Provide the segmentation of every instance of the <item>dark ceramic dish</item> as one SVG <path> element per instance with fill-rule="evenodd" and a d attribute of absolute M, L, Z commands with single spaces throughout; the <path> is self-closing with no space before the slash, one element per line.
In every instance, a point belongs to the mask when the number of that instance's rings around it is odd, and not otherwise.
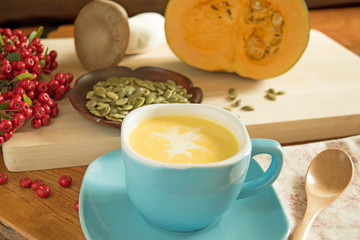
<path fill-rule="evenodd" d="M 120 76 L 135 77 L 142 79 L 146 79 L 159 82 L 165 82 L 170 79 L 174 81 L 177 85 L 181 85 L 188 90 L 186 91 L 194 96 L 189 100 L 193 103 L 201 103 L 203 98 L 202 90 L 198 87 L 193 87 L 193 84 L 191 80 L 183 75 L 169 70 L 153 67 L 141 67 L 134 70 L 126 67 L 110 67 L 89 72 L 78 78 L 73 88 L 70 89 L 68 95 L 70 101 L 74 108 L 87 118 L 97 123 L 118 128 L 121 128 L 121 123 L 110 121 L 104 118 L 97 117 L 89 112 L 86 107 L 86 103 L 87 101 L 85 97 L 87 92 L 91 90 L 94 84 L 100 81 L 104 81 L 108 78 L 113 76 L 122 77 Z"/>

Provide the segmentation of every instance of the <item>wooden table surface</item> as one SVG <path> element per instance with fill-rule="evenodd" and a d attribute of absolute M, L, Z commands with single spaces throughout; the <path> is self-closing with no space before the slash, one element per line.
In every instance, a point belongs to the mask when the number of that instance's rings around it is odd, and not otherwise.
<path fill-rule="evenodd" d="M 0 186 L 0 239 L 39 239 L 43 240 L 58 239 L 66 240 L 64 239 L 78 240 L 85 239 L 81 227 L 77 211 L 75 210 L 74 205 L 78 198 L 82 179 L 87 167 L 87 166 L 58 169 L 16 173 L 7 171 L 3 161 L 1 153 L 0 171 L 8 174 L 9 178 L 8 183 Z M 321 31 L 341 44 L 356 54 L 360 56 L 360 6 L 354 7 L 311 10 L 310 12 L 311 16 L 312 28 Z M 51 187 L 51 196 L 45 199 L 38 198 L 33 189 L 24 189 L 19 186 L 19 182 L 22 177 L 28 177 L 33 180 L 38 179 L 42 179 L 45 183 Z M 73 33 L 73 25 L 60 26 L 57 30 L 48 34 L 48 38 L 68 37 L 72 37 Z M 72 187 L 66 188 L 60 187 L 57 181 L 60 176 L 65 174 L 70 175 L 73 179 Z M 23 31 L 30 31 L 32 28 L 24 28 Z"/>

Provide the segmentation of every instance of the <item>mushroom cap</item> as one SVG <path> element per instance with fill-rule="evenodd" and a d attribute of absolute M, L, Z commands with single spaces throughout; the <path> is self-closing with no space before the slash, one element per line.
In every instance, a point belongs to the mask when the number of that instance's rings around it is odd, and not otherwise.
<path fill-rule="evenodd" d="M 74 26 L 74 36 L 76 52 L 81 63 L 87 70 L 93 70 L 117 65 L 123 58 L 128 45 L 130 32 L 128 21 L 128 15 L 125 9 L 118 3 L 106 0 L 94 0 L 83 7 L 77 16 Z"/>

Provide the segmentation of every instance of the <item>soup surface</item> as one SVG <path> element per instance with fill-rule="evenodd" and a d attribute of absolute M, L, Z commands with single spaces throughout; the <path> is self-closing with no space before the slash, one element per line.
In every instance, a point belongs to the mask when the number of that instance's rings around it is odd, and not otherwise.
<path fill-rule="evenodd" d="M 130 134 L 129 139 L 129 143 L 132 148 L 141 155 L 153 160 L 170 163 L 193 164 L 210 163 L 225 160 L 234 155 L 239 151 L 240 147 L 238 142 L 233 133 L 226 127 L 213 121 L 192 115 L 179 116 L 171 115 L 151 118 L 141 121 L 135 129 Z"/>

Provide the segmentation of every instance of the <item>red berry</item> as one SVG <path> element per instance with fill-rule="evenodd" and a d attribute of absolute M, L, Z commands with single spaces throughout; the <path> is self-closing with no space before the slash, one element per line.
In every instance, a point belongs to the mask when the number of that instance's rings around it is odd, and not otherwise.
<path fill-rule="evenodd" d="M 45 109 L 41 106 L 36 106 L 33 110 L 33 114 L 35 118 L 40 118 L 44 117 L 45 113 Z"/>
<path fill-rule="evenodd" d="M 34 55 L 33 55 L 30 57 L 34 60 L 34 64 L 39 63 L 40 60 L 39 60 L 38 56 Z"/>
<path fill-rule="evenodd" d="M 9 104 L 9 108 L 12 109 L 19 109 L 22 101 L 22 96 L 18 94 L 16 94 L 10 99 Z"/>
<path fill-rule="evenodd" d="M 37 53 L 39 54 L 43 52 L 44 50 L 44 45 L 43 44 L 39 44 L 37 47 Z"/>
<path fill-rule="evenodd" d="M 37 47 L 38 45 L 39 47 L 40 42 L 41 44 L 40 38 L 37 37 L 33 39 L 31 43 Z"/>
<path fill-rule="evenodd" d="M 41 118 L 41 121 L 43 126 L 47 126 L 51 124 L 51 116 L 49 114 L 45 114 L 44 117 Z"/>
<path fill-rule="evenodd" d="M 49 103 L 50 95 L 49 97 L 48 93 L 44 92 L 41 92 L 38 96 L 37 98 L 41 103 L 46 104 L 44 103 Z M 46 89 L 47 87 L 45 82 L 40 82 L 39 85 L 39 87 L 41 83 L 45 83 Z"/>
<path fill-rule="evenodd" d="M 4 100 L 4 98 L 1 94 L 0 97 L 0 105 Z"/>
<path fill-rule="evenodd" d="M 25 122 L 25 118 L 23 114 L 21 113 L 18 113 L 14 114 L 12 121 L 14 127 L 16 128 L 20 128 Z"/>
<path fill-rule="evenodd" d="M 7 141 L 13 137 L 13 131 L 6 131 L 8 132 L 4 132 L 3 135 L 4 140 Z"/>
<path fill-rule="evenodd" d="M 26 110 L 27 111 L 23 113 L 23 114 L 26 120 L 27 119 L 28 119 L 32 117 L 32 109 L 30 108 Z"/>
<path fill-rule="evenodd" d="M 54 91 L 59 87 L 59 84 L 57 80 L 53 79 L 54 80 L 49 81 L 48 85 L 48 89 Z"/>
<path fill-rule="evenodd" d="M 5 119 L 1 121 L 0 122 L 0 131 L 6 132 L 11 130 L 12 128 L 12 122 L 9 120 Z"/>
<path fill-rule="evenodd" d="M 14 92 L 12 91 L 8 91 L 4 93 L 3 96 L 5 100 L 11 99 L 14 95 Z"/>
<path fill-rule="evenodd" d="M 16 68 L 19 70 L 21 70 L 25 68 L 26 66 L 25 62 L 21 61 L 18 61 L 16 65 Z"/>
<path fill-rule="evenodd" d="M 73 74 L 71 73 L 65 73 L 65 83 L 71 83 L 73 79 Z"/>
<path fill-rule="evenodd" d="M 19 183 L 19 185 L 23 188 L 30 188 L 31 186 L 31 179 L 27 177 L 22 177 Z"/>
<path fill-rule="evenodd" d="M 48 87 L 46 82 L 39 82 L 36 88 L 37 92 L 40 93 L 44 93 L 48 91 Z"/>
<path fill-rule="evenodd" d="M 56 61 L 52 61 L 54 62 L 51 62 L 50 70 L 51 68 L 51 70 L 55 70 L 56 69 L 58 65 Z"/>
<path fill-rule="evenodd" d="M 12 70 L 12 67 L 10 63 L 6 64 L 1 64 L 1 68 L 0 69 L 2 73 L 6 74 L 10 74 Z"/>
<path fill-rule="evenodd" d="M 34 86 L 32 81 L 28 78 L 24 78 L 23 81 L 22 79 L 20 84 L 22 88 L 26 91 L 33 90 Z"/>
<path fill-rule="evenodd" d="M 35 63 L 34 59 L 32 58 L 34 57 L 28 57 L 24 59 L 24 61 L 26 68 L 31 69 L 34 67 Z"/>
<path fill-rule="evenodd" d="M 36 63 L 32 69 L 32 73 L 33 72 L 37 74 L 40 74 L 42 70 L 42 68 L 40 64 L 38 63 Z"/>
<path fill-rule="evenodd" d="M 20 96 L 24 96 L 22 95 L 26 92 L 25 91 L 22 87 L 15 87 L 13 90 L 13 91 L 15 94 L 19 94 Z"/>
<path fill-rule="evenodd" d="M 77 210 L 75 211 L 79 211 L 79 201 L 76 201 L 74 205 L 74 208 Z"/>
<path fill-rule="evenodd" d="M 70 186 L 72 182 L 72 178 L 71 177 L 67 175 L 64 175 L 60 177 L 58 181 L 60 185 L 64 187 L 68 187 Z"/>
<path fill-rule="evenodd" d="M 58 115 L 58 111 L 59 113 L 58 107 L 53 107 L 52 109 L 51 107 L 51 112 L 50 116 L 54 118 L 56 118 Z"/>
<path fill-rule="evenodd" d="M 30 107 L 28 103 L 26 102 L 22 102 L 20 105 L 19 112 L 21 113 L 25 113 L 29 108 L 30 110 Z"/>
<path fill-rule="evenodd" d="M 50 195 L 51 191 L 49 186 L 45 185 L 41 186 L 38 186 L 36 189 L 36 193 L 39 197 L 43 198 L 47 198 Z"/>
<path fill-rule="evenodd" d="M 53 51 L 50 51 L 49 55 L 51 58 L 51 60 L 55 60 L 57 56 L 57 52 L 55 50 L 51 50 Z"/>
<path fill-rule="evenodd" d="M 42 106 L 44 109 L 46 114 L 50 114 L 51 113 L 51 109 L 49 105 L 45 103 L 45 104 L 42 105 Z"/>
<path fill-rule="evenodd" d="M 57 103 L 54 99 L 50 98 L 48 104 L 51 108 L 57 107 Z"/>
<path fill-rule="evenodd" d="M 56 89 L 55 94 L 56 95 L 63 96 L 66 92 L 66 87 L 63 85 L 58 85 L 60 86 Z"/>
<path fill-rule="evenodd" d="M 5 173 L 0 173 L 0 185 L 7 183 L 8 179 L 8 175 Z"/>
<path fill-rule="evenodd" d="M 22 59 L 24 59 L 30 56 L 31 54 L 27 49 L 23 48 L 20 50 L 20 55 Z"/>
<path fill-rule="evenodd" d="M 42 106 L 42 105 L 38 99 L 36 99 L 32 101 L 32 105 L 31 108 L 34 109 L 38 106 Z"/>
<path fill-rule="evenodd" d="M 42 122 L 40 118 L 33 118 L 31 121 L 31 126 L 36 129 L 41 127 L 42 126 Z"/>
<path fill-rule="evenodd" d="M 2 137 L 4 136 L 0 136 L 0 145 L 4 143 L 5 141 L 6 140 Z"/>
<path fill-rule="evenodd" d="M 9 60 L 5 58 L 1 60 L 1 65 L 10 64 Z"/>
<path fill-rule="evenodd" d="M 26 91 L 26 95 L 31 99 L 33 99 L 35 96 L 35 92 L 32 90 L 28 90 L 30 91 Z"/>
<path fill-rule="evenodd" d="M 65 83 L 66 79 L 65 80 L 65 75 L 63 73 L 59 72 L 60 73 L 56 73 L 55 77 L 55 81 L 56 79 L 59 83 L 61 85 Z"/>
<path fill-rule="evenodd" d="M 31 188 L 35 190 L 36 190 L 37 187 L 45 185 L 44 184 L 44 182 L 42 180 L 38 179 L 31 182 Z"/>

